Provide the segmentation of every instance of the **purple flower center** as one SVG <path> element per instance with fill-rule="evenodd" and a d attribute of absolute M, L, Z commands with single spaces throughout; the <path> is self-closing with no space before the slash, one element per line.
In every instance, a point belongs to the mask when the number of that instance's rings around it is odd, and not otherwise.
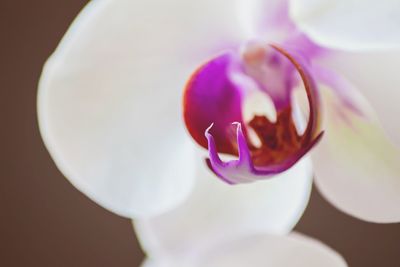
<path fill-rule="evenodd" d="M 307 153 L 320 139 L 323 133 L 319 131 L 319 107 L 318 90 L 306 63 L 299 52 L 291 52 L 287 49 L 274 45 L 261 45 L 257 43 L 250 43 L 239 52 L 235 51 L 225 53 L 209 61 L 198 69 L 192 76 L 185 89 L 184 98 L 184 116 L 186 126 L 194 140 L 203 147 L 209 150 L 209 157 L 206 161 L 210 169 L 219 177 L 230 184 L 243 183 L 267 178 L 284 171 L 291 167 Z M 272 120 L 265 114 L 256 114 L 246 122 L 243 115 L 244 101 L 255 92 L 261 92 L 271 99 L 276 113 L 276 119 Z M 308 102 L 309 112 L 307 125 L 302 133 L 299 130 L 293 112 L 293 90 L 303 82 Z M 239 158 L 225 162 L 220 159 L 219 153 L 231 155 Z"/>

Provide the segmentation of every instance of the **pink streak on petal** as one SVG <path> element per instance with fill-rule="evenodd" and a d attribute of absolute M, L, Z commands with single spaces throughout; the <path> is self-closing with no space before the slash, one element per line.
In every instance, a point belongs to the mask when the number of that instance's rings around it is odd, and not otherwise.
<path fill-rule="evenodd" d="M 332 91 L 339 99 L 342 105 L 350 110 L 356 114 L 360 116 L 367 116 L 364 113 L 365 108 L 362 106 L 366 104 L 364 104 L 360 97 L 357 89 L 347 80 L 339 74 L 327 68 L 319 66 L 314 66 L 313 71 L 316 80 L 328 86 Z"/>

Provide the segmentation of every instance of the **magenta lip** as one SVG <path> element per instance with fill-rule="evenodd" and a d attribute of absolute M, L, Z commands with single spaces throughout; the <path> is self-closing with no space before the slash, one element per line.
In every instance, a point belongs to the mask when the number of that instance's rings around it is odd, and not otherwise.
<path fill-rule="evenodd" d="M 295 129 L 291 114 L 291 101 L 278 102 L 278 98 L 272 98 L 279 114 L 277 123 L 272 123 L 268 121 L 258 129 L 244 123 L 242 116 L 242 103 L 247 89 L 232 81 L 232 72 L 236 71 L 238 75 L 248 75 L 241 66 L 240 58 L 233 53 L 226 53 L 208 62 L 194 73 L 186 88 L 184 99 L 184 113 L 186 125 L 190 133 L 197 143 L 209 150 L 209 157 L 206 161 L 209 168 L 220 178 L 229 184 L 247 183 L 270 178 L 289 169 L 314 147 L 321 139 L 323 132 L 319 132 L 319 97 L 317 87 L 305 61 L 294 52 L 292 53 L 276 45 L 270 45 L 269 48 L 280 57 L 267 63 L 273 66 L 281 66 L 282 58 L 288 61 L 293 72 L 283 69 L 282 75 L 289 75 L 297 72 L 300 76 L 306 90 L 310 112 L 307 127 L 303 134 L 299 135 Z M 247 137 L 246 130 L 249 126 L 253 128 L 261 139 L 265 137 L 270 138 L 272 133 L 275 142 L 270 142 L 260 149 L 255 147 Z M 224 162 L 219 158 L 219 152 L 236 156 L 238 159 Z M 287 99 L 289 99 L 294 83 L 285 83 L 285 79 L 281 79 L 286 87 L 282 87 L 288 95 Z M 261 88 L 263 92 L 268 94 L 268 90 Z M 232 125 L 236 125 L 236 129 Z"/>

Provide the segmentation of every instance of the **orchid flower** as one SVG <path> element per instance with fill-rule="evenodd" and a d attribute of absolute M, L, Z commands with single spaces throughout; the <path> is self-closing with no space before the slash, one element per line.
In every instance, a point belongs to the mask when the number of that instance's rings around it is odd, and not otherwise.
<path fill-rule="evenodd" d="M 225 260 L 224 254 L 208 256 L 216 242 L 236 251 L 234 238 L 266 238 L 266 244 L 260 241 L 260 249 L 272 242 L 304 244 L 298 236 L 282 237 L 264 237 L 268 233 L 288 233 L 299 219 L 308 201 L 314 171 L 316 184 L 329 201 L 338 208 L 361 219 L 378 222 L 395 222 L 400 220 L 398 165 L 399 126 L 392 120 L 398 109 L 396 84 L 400 84 L 395 65 L 398 53 L 385 51 L 399 47 L 400 37 L 397 31 L 399 5 L 394 1 L 334 1 L 212 0 L 194 1 L 180 0 L 114 1 L 100 0 L 89 3 L 76 19 L 45 66 L 39 85 L 38 114 L 42 137 L 57 166 L 73 185 L 99 204 L 120 215 L 135 219 L 135 226 L 142 244 L 151 259 L 147 264 L 171 261 L 187 260 L 182 255 L 195 254 L 211 261 L 208 267 Z M 195 142 L 209 151 L 207 166 L 200 151 Z M 236 159 L 229 161 L 220 158 L 222 153 Z"/>
<path fill-rule="evenodd" d="M 399 152 L 396 142 L 400 132 L 390 113 L 396 104 L 382 106 L 378 104 L 396 89 L 377 89 L 383 82 L 381 72 L 369 70 L 376 64 L 366 63 L 369 57 L 377 58 L 369 50 L 395 48 L 396 42 L 393 35 L 374 42 L 369 34 L 384 35 L 384 31 L 377 31 L 376 24 L 368 34 L 360 28 L 361 23 L 376 22 L 377 13 L 370 14 L 375 3 L 368 7 L 362 2 L 364 9 L 347 15 L 360 1 L 339 1 L 335 4 L 327 1 L 292 1 L 289 6 L 278 4 L 275 16 L 257 21 L 257 16 L 243 15 L 248 21 L 252 19 L 249 35 L 254 37 L 238 49 L 224 51 L 208 60 L 194 72 L 186 86 L 184 96 L 184 115 L 186 127 L 194 140 L 210 152 L 206 161 L 210 169 L 220 178 L 229 184 L 248 183 L 272 178 L 291 167 L 315 146 L 314 160 L 317 185 L 328 200 L 340 209 L 360 219 L 377 222 L 398 222 L 400 209 L 395 203 L 399 198 Z M 306 125 L 301 126 L 295 93 L 301 82 L 306 95 L 309 113 Z M 393 13 L 400 8 L 398 3 L 387 1 L 375 11 L 386 13 L 387 18 L 380 23 L 388 23 L 393 27 L 400 22 Z M 253 1 L 252 14 L 271 8 L 271 1 Z M 356 71 L 377 80 L 374 88 L 367 84 L 365 76 L 351 80 L 344 75 L 353 76 Z M 378 116 L 368 101 L 359 91 L 366 94 L 381 110 L 382 116 Z M 239 158 L 225 161 L 219 157 L 222 152 Z M 342 28 L 347 16 L 349 27 L 350 34 Z M 345 65 L 357 67 L 341 72 Z M 356 65 L 362 57 L 364 66 Z M 246 8 L 251 9 L 251 4 L 246 3 Z M 358 17 L 361 22 L 353 22 Z M 346 50 L 359 52 L 342 52 Z M 356 80 L 361 86 L 356 86 Z M 381 127 L 382 122 L 386 132 Z"/>

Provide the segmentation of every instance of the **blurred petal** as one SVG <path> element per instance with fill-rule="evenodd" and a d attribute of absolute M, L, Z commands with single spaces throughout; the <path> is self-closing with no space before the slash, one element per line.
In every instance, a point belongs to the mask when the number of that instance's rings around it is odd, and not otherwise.
<path fill-rule="evenodd" d="M 394 48 L 400 47 L 400 31 L 398 30 L 400 26 L 400 2 L 396 0 L 382 0 L 380 1 L 372 0 L 290 0 L 290 15 L 298 27 L 317 43 L 326 47 L 353 50 L 381 49 Z"/>
<path fill-rule="evenodd" d="M 346 107 L 340 99 L 330 92 L 324 92 L 325 114 L 325 129 L 326 135 L 320 145 L 316 148 L 314 160 L 316 172 L 316 184 L 325 197 L 334 205 L 343 211 L 351 215 L 363 220 L 381 223 L 394 222 L 400 221 L 400 174 L 400 153 L 386 137 L 367 102 L 349 85 L 343 89 L 350 91 L 355 103 L 361 111 L 361 115 Z M 337 85 L 345 86 L 345 82 L 338 80 Z"/>
<path fill-rule="evenodd" d="M 178 265 L 177 264 L 173 265 L 172 264 L 170 261 L 163 259 L 152 259 L 146 258 L 140 266 L 141 267 L 168 267 L 172 266 L 174 267 L 178 267 Z"/>
<path fill-rule="evenodd" d="M 217 0 L 195 1 L 177 0 L 165 1 L 150 0 L 146 1 L 92 1 L 78 17 L 45 67 L 40 81 L 38 100 L 38 113 L 41 133 L 48 149 L 60 170 L 77 188 L 101 205 L 121 215 L 133 217 L 157 214 L 174 206 L 185 198 L 190 191 L 194 177 L 191 161 L 191 147 L 187 146 L 180 111 L 181 95 L 184 83 L 190 71 L 210 53 L 213 44 L 215 49 L 222 42 L 233 42 L 240 33 L 234 20 L 235 9 L 228 0 Z"/>
<path fill-rule="evenodd" d="M 207 247 L 216 240 L 221 240 L 239 235 L 266 232 L 283 234 L 289 232 L 299 219 L 306 207 L 311 189 L 312 171 L 310 158 L 304 158 L 292 168 L 270 180 L 262 181 L 252 184 L 245 184 L 238 186 L 229 186 L 214 177 L 212 173 L 202 164 L 198 166 L 198 183 L 195 187 L 194 191 L 187 201 L 176 209 L 155 218 L 134 221 L 135 227 L 144 250 L 151 256 L 157 257 L 167 255 L 175 255 L 188 253 L 192 250 L 201 249 Z"/>
<path fill-rule="evenodd" d="M 289 31 L 294 30 L 294 25 L 289 17 L 288 10 L 288 0 L 240 0 L 238 3 L 238 17 L 240 21 L 240 27 L 246 35 L 247 39 L 251 39 L 255 38 L 257 39 L 261 38 L 267 41 L 279 42 L 283 39 L 288 36 Z"/>
<path fill-rule="evenodd" d="M 395 52 L 356 53 L 342 52 L 337 52 L 328 57 L 321 63 L 341 74 L 357 88 L 368 101 L 376 113 L 386 133 L 392 142 L 400 149 L 400 125 L 397 114 L 400 114 L 400 107 L 399 103 L 400 95 L 400 76 L 398 72 L 400 68 L 400 51 Z"/>
<path fill-rule="evenodd" d="M 246 266 L 259 267 L 269 266 L 278 267 L 296 266 L 303 267 L 346 267 L 347 265 L 344 259 L 335 251 L 318 241 L 300 234 L 292 233 L 287 236 L 276 236 L 264 234 L 246 236 L 222 243 L 217 246 L 211 247 L 205 252 L 192 257 L 191 261 L 187 260 L 183 263 L 179 258 L 172 264 L 171 260 L 163 262 L 160 258 L 158 261 L 148 260 L 142 267 L 214 267 L 230 266 L 228 267 L 242 267 Z"/>

